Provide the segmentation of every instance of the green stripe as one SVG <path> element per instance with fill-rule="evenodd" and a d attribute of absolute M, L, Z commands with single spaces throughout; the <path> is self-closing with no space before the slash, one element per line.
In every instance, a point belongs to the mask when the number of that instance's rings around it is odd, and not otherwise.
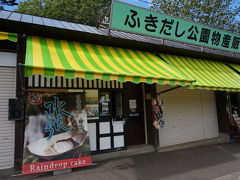
<path fill-rule="evenodd" d="M 176 77 L 176 79 L 179 79 L 179 77 L 178 77 L 174 74 L 168 70 L 166 69 L 162 69 L 164 68 L 160 69 L 161 70 L 165 72 L 165 73 L 164 75 L 161 71 L 160 73 L 161 73 L 163 77 L 166 77 L 166 73 L 168 78 L 169 78 L 169 74 L 170 75 L 174 77 Z M 159 65 L 157 64 L 156 63 L 156 62 L 150 58 L 146 52 L 141 52 L 141 54 L 147 58 L 147 59 L 152 60 L 155 65 Z M 161 59 L 156 56 L 157 60 L 158 58 L 160 62 L 166 65 L 166 63 L 161 60 Z M 155 68 L 150 65 L 148 65 L 152 67 L 150 68 L 152 68 L 159 73 L 159 70 Z M 139 57 L 138 51 L 136 51 L 136 53 Z M 145 62 L 144 59 L 143 62 Z M 153 56 L 155 56 L 154 54 Z"/>
<path fill-rule="evenodd" d="M 77 63 L 81 68 L 87 71 L 91 71 L 90 70 L 85 64 L 81 58 L 80 58 L 78 54 L 75 46 L 73 42 L 68 42 L 68 45 L 71 51 L 71 52 Z M 92 72 L 88 72 L 85 74 L 85 78 L 89 80 L 95 79 L 94 78 L 94 73 Z"/>
<path fill-rule="evenodd" d="M 155 71 L 156 72 L 160 74 L 161 74 L 162 77 L 167 76 L 160 71 L 154 67 L 149 63 L 147 62 L 151 60 L 152 60 L 149 56 L 145 55 L 147 53 L 142 52 L 142 55 L 145 56 L 146 59 L 148 59 L 148 61 L 145 61 L 141 56 L 138 51 L 135 51 L 133 52 L 140 60 L 141 58 L 142 62 L 146 65 L 145 66 L 149 67 Z M 159 74 L 154 74 L 156 75 L 152 75 L 155 77 Z M 168 72 L 166 71 L 168 70 L 164 69 L 165 72 Z M 155 63 L 156 62 L 152 63 L 155 64 Z M 175 77 L 175 76 L 176 75 L 172 76 Z M 162 68 L 161 70 L 163 70 Z"/>
<path fill-rule="evenodd" d="M 216 70 L 222 73 L 218 74 L 220 76 L 222 76 L 220 77 L 226 81 L 223 81 L 227 84 L 228 84 L 229 87 L 235 86 L 235 83 L 232 82 L 233 79 L 229 79 L 229 77 L 230 75 L 230 78 L 234 78 L 235 80 L 235 77 L 232 77 L 232 75 L 233 71 L 229 68 L 230 71 L 227 71 L 226 67 L 227 69 L 228 67 L 222 63 L 216 62 L 211 62 L 214 63 L 213 68 L 214 66 Z M 206 61 L 206 63 L 210 64 L 210 63 Z"/>
<path fill-rule="evenodd" d="M 128 73 L 129 74 L 133 75 L 133 73 L 132 73 L 125 68 L 126 67 L 121 66 L 121 65 L 114 57 L 111 53 L 109 49 L 109 47 L 105 46 L 103 46 L 103 48 L 106 54 L 107 54 L 114 64 L 115 64 L 124 71 Z M 115 51 L 115 48 L 113 48 L 113 51 Z"/>
<path fill-rule="evenodd" d="M 125 75 L 119 75 L 118 77 L 118 81 L 121 82 L 125 82 Z"/>
<path fill-rule="evenodd" d="M 111 66 L 110 65 L 111 63 L 106 61 L 105 57 L 104 59 L 103 57 L 99 51 L 96 45 L 91 45 L 92 48 L 94 52 L 97 56 L 100 61 L 101 61 L 102 65 L 108 69 L 109 70 L 115 73 L 119 72 Z"/>
<path fill-rule="evenodd" d="M 217 64 L 218 64 L 220 63 L 209 62 L 206 60 L 202 60 L 203 62 L 201 63 L 204 63 L 206 68 L 209 68 L 211 72 L 213 72 L 217 71 L 222 72 L 220 71 L 222 70 L 217 68 Z M 217 75 L 221 76 L 222 79 L 225 79 L 224 84 L 218 77 L 217 78 L 215 74 L 215 76 L 210 73 L 209 75 L 213 75 L 212 76 L 214 79 L 215 80 L 219 82 L 219 85 L 220 83 L 222 87 L 224 87 L 226 83 L 227 84 L 231 86 L 229 83 L 228 79 L 224 77 L 226 76 L 222 75 L 222 73 L 221 73 Z"/>
<path fill-rule="evenodd" d="M 194 66 L 196 70 L 195 73 L 198 72 L 199 72 L 199 75 L 200 73 L 204 79 L 203 78 L 203 82 L 205 78 L 205 80 L 207 80 L 211 84 L 217 87 L 217 86 L 221 85 L 219 86 L 224 86 L 224 84 L 220 81 L 219 81 L 217 77 L 212 74 L 214 72 L 214 69 L 210 69 L 208 68 L 211 68 L 211 64 L 208 65 L 210 66 L 206 66 L 205 62 L 202 60 L 196 60 L 189 58 L 187 58 L 190 63 Z M 208 69 L 212 72 L 212 73 L 207 73 L 206 69 Z M 203 70 L 206 71 L 206 75 L 204 72 L 202 72 Z"/>
<path fill-rule="evenodd" d="M 194 77 L 191 73 L 191 71 L 188 71 L 188 68 L 186 73 L 185 71 L 184 71 L 180 68 L 179 67 L 185 68 L 180 64 L 180 63 L 176 57 L 176 59 L 172 59 L 174 58 L 170 56 L 162 56 L 164 57 L 164 61 L 165 59 L 169 64 L 174 66 L 174 67 L 178 68 L 178 72 L 179 70 L 183 75 L 192 79 L 195 79 L 195 75 Z"/>
<path fill-rule="evenodd" d="M 157 84 L 164 85 L 164 80 L 163 79 L 159 79 L 158 82 L 159 83 Z"/>
<path fill-rule="evenodd" d="M 181 68 L 177 69 L 184 74 L 191 77 L 196 79 L 198 81 L 190 87 L 206 89 L 219 90 L 235 91 L 237 88 L 235 87 L 240 87 L 239 80 L 237 73 L 232 71 L 231 68 L 230 68 L 223 63 L 219 62 L 209 61 L 200 59 L 184 57 L 167 55 L 162 55 L 167 62 L 171 64 L 174 64 L 177 68 L 178 66 Z M 182 66 L 179 61 L 181 61 L 186 67 Z"/>
<path fill-rule="evenodd" d="M 12 33 L 8 33 L 8 40 L 15 42 L 17 42 L 17 34 Z"/>
<path fill-rule="evenodd" d="M 89 60 L 90 64 L 93 64 L 91 65 L 95 67 L 95 68 L 100 70 L 101 72 L 105 72 L 94 60 L 91 55 L 91 54 L 88 50 L 85 44 L 81 43 L 79 43 L 79 44 L 83 50 L 84 53 L 87 59 Z"/>
<path fill-rule="evenodd" d="M 92 72 L 86 72 L 84 78 L 87 80 L 93 80 L 94 78 L 94 73 Z"/>
<path fill-rule="evenodd" d="M 74 70 L 68 62 L 68 61 L 62 49 L 60 40 L 54 40 L 54 44 L 56 49 L 56 51 L 61 62 L 64 68 L 68 70 L 65 71 L 65 78 L 67 78 L 71 79 L 75 77 L 74 72 Z"/>
<path fill-rule="evenodd" d="M 113 48 L 115 52 L 118 56 L 125 64 L 136 72 L 139 74 L 137 75 L 143 74 L 133 66 L 123 57 L 118 48 Z"/>
<path fill-rule="evenodd" d="M 211 63 L 205 60 L 205 63 L 209 65 L 209 67 L 216 71 L 218 71 L 222 72 L 217 74 L 220 76 L 221 76 L 221 78 L 225 80 L 223 85 L 221 86 L 224 87 L 226 83 L 227 84 L 229 84 L 227 85 L 231 87 L 233 84 L 232 85 L 231 80 L 228 79 L 225 75 L 229 76 L 230 75 L 232 74 L 229 72 L 226 74 L 221 74 L 226 71 L 223 69 L 225 68 L 221 68 L 219 65 L 223 63 L 213 62 L 211 62 Z M 218 77 L 215 77 L 216 80 L 218 80 Z"/>
<path fill-rule="evenodd" d="M 152 78 L 147 78 L 145 82 L 148 84 L 152 84 Z"/>
<path fill-rule="evenodd" d="M 199 74 L 195 76 L 197 77 L 196 78 L 200 76 L 202 81 L 205 82 L 207 82 L 208 85 L 209 81 L 211 83 L 217 85 L 213 80 L 208 78 L 208 76 L 207 76 L 200 71 L 203 69 L 199 68 L 202 66 L 197 66 L 196 63 L 195 63 L 189 58 L 185 58 L 184 61 L 185 59 L 185 64 L 189 64 L 190 67 L 194 67 L 190 69 L 194 70 L 195 68 L 194 74 Z"/>
<path fill-rule="evenodd" d="M 78 45 L 73 42 L 61 41 L 62 40 L 53 40 L 54 47 L 61 64 L 65 70 L 64 78 L 70 79 L 75 78 L 76 75 L 75 72 L 80 72 L 84 71 L 83 78 L 87 80 L 93 80 L 94 78 L 95 71 L 98 71 L 95 73 L 102 73 L 102 78 L 98 78 L 106 81 L 110 81 L 110 79 L 116 79 L 121 82 L 130 81 L 136 83 L 140 82 L 141 77 L 144 77 L 142 81 L 143 81 L 149 84 L 153 84 L 153 79 L 160 78 L 159 83 L 166 84 L 175 85 L 177 79 L 179 82 L 178 84 L 184 85 L 184 80 L 176 74 L 178 73 L 183 77 L 185 77 L 178 72 L 175 74 L 173 71 L 166 70 L 159 62 L 150 58 L 151 56 L 145 52 L 135 51 L 124 49 L 117 48 L 109 49 L 111 47 L 101 46 L 90 44 L 79 43 L 80 48 L 82 53 L 84 53 L 84 58 L 80 56 L 77 50 Z M 57 69 L 55 69 L 54 64 L 51 54 L 51 51 L 48 46 L 48 40 L 44 38 L 39 38 L 39 42 L 37 41 L 35 42 L 40 44 L 43 62 L 43 75 L 46 77 L 53 77 L 56 73 Z M 27 68 L 35 65 L 34 60 L 38 58 L 34 58 L 33 50 L 33 40 L 30 36 L 28 39 L 26 61 L 26 75 L 32 75 L 32 68 Z M 68 52 L 71 53 L 70 55 L 77 67 L 73 67 L 69 61 Z M 92 65 L 88 67 L 87 63 L 84 62 L 86 56 L 88 63 Z M 126 65 L 122 65 L 119 61 L 120 60 Z M 166 78 L 169 79 L 168 82 L 163 80 Z M 65 42 L 66 42 L 66 55 L 65 53 Z M 168 64 L 165 65 L 171 68 Z M 109 57 L 105 58 L 105 55 Z M 119 57 L 115 57 L 116 54 Z M 80 67 L 79 69 L 76 68 Z"/>
<path fill-rule="evenodd" d="M 239 82 L 240 77 L 238 73 L 234 72 L 231 68 L 226 65 L 221 63 L 222 64 L 219 63 L 218 65 L 221 69 L 222 67 L 222 70 L 232 78 L 231 81 L 232 84 L 236 84 L 237 82 L 238 86 L 240 86 L 240 80 Z"/>
<path fill-rule="evenodd" d="M 55 71 L 54 66 L 53 66 L 51 57 L 48 47 L 46 38 L 44 38 L 40 37 L 39 39 L 41 47 L 42 55 L 44 66 L 45 67 L 47 67 L 47 68 L 44 68 L 44 76 L 47 77 L 54 77 Z M 48 69 L 48 67 L 53 69 L 50 70 Z"/>
<path fill-rule="evenodd" d="M 127 49 L 122 49 L 125 54 L 126 55 L 127 55 L 129 59 L 133 62 L 134 62 L 135 65 L 139 67 L 141 68 L 139 69 L 142 69 L 145 73 L 146 71 L 148 75 L 149 74 L 154 77 L 155 76 L 157 75 L 155 74 L 151 74 L 153 73 L 149 71 L 135 60 L 136 59 L 132 57 L 132 56 Z M 143 74 L 142 72 L 141 74 Z"/>
<path fill-rule="evenodd" d="M 110 77 L 109 73 L 103 73 L 102 78 L 102 80 L 109 81 L 110 81 Z"/>
<path fill-rule="evenodd" d="M 229 64 L 230 66 L 240 73 L 240 65 L 238 64 Z"/>
<path fill-rule="evenodd" d="M 215 86 L 219 86 L 220 83 L 221 87 L 223 87 L 226 85 L 224 84 L 229 82 L 227 81 L 226 81 L 225 77 L 221 77 L 224 79 L 225 79 L 225 81 L 227 82 L 223 83 L 220 79 L 219 81 L 219 78 L 215 76 L 217 75 L 213 73 L 216 71 L 217 71 L 216 66 L 215 64 L 214 66 L 212 61 L 211 63 L 205 60 L 201 60 L 200 62 L 205 65 L 203 66 L 207 69 L 209 69 L 210 73 L 207 74 L 212 77 L 216 82 L 217 82 L 219 83 Z M 221 76 L 221 75 L 222 74 L 218 75 Z"/>
<path fill-rule="evenodd" d="M 24 72 L 25 70 L 25 76 L 32 76 L 33 74 L 33 51 L 32 42 L 32 38 L 31 36 L 27 37 L 26 52 L 25 64 L 29 67 L 25 67 Z"/>

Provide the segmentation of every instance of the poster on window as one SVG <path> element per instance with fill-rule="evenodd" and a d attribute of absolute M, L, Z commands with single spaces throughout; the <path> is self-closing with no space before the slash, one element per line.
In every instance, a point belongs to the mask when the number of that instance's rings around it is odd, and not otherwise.
<path fill-rule="evenodd" d="M 92 164 L 92 159 L 90 153 L 90 146 L 88 134 L 87 113 L 85 106 L 85 93 L 29 93 L 28 96 L 26 106 L 26 122 L 25 127 L 24 148 L 23 161 L 22 174 L 28 174 L 44 172 L 77 167 L 88 166 Z"/>

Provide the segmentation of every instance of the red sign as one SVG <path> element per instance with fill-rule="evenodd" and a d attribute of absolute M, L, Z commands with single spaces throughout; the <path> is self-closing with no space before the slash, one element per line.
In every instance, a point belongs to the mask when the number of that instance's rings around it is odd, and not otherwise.
<path fill-rule="evenodd" d="M 42 162 L 27 164 L 23 164 L 22 171 L 22 173 L 23 175 L 37 173 L 43 172 L 52 171 L 63 169 L 73 168 L 87 166 L 92 165 L 92 157 L 90 156 L 86 156 L 88 157 L 76 158 L 62 160 L 52 161 Z"/>
<path fill-rule="evenodd" d="M 38 93 L 29 93 L 28 98 L 29 103 L 34 104 L 32 105 L 36 104 L 35 105 L 43 103 L 42 102 L 42 95 Z"/>

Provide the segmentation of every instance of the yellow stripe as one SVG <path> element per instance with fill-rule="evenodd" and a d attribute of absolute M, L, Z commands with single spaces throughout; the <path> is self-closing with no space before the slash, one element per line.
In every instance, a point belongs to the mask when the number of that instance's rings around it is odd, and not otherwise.
<path fill-rule="evenodd" d="M 70 45 L 68 41 L 60 40 L 60 50 L 56 49 L 56 44 L 55 40 L 51 39 L 46 39 L 47 46 L 50 54 L 50 59 L 42 59 L 45 58 L 41 48 L 40 39 L 36 37 L 32 37 L 33 55 L 34 59 L 33 66 L 36 68 L 33 68 L 33 74 L 40 74 L 49 73 L 43 68 L 51 68 L 55 70 L 55 75 L 66 76 L 66 70 L 74 70 L 75 72 L 74 77 L 78 77 L 90 79 L 103 79 L 103 74 L 105 74 L 104 77 L 108 78 L 108 75 L 111 80 L 119 80 L 119 76 L 124 76 L 124 81 L 133 81 L 136 76 L 137 83 L 142 82 L 147 82 L 147 80 L 151 80 L 149 82 L 157 83 L 161 79 L 164 83 L 169 84 L 179 84 L 184 79 L 189 79 L 173 68 L 166 63 L 162 63 L 159 59 L 149 53 L 137 51 L 127 49 L 125 50 L 120 48 L 104 47 L 99 45 L 87 44 L 82 45 L 82 44 L 73 41 L 74 49 Z M 63 54 L 63 58 L 59 56 L 59 52 Z M 185 84 L 190 84 L 190 82 L 186 80 Z M 44 64 L 48 64 L 49 67 L 44 67 Z M 44 63 L 48 61 L 53 61 L 50 63 Z M 91 72 L 94 76 L 89 76 Z M 73 78 L 73 76 L 68 76 L 68 78 Z M 78 54 L 79 58 L 74 54 Z M 70 69 L 64 69 L 66 68 L 72 68 Z M 71 52 L 76 50 L 76 52 Z M 68 62 L 63 62 L 66 60 Z M 46 58 L 49 58 L 47 55 Z"/>
<path fill-rule="evenodd" d="M 212 69 L 211 70 L 212 65 L 210 63 L 209 66 L 205 67 L 206 65 L 206 64 L 205 65 L 205 66 L 203 65 L 204 63 L 207 63 L 202 60 L 197 59 L 185 58 L 190 62 L 191 62 L 195 69 L 195 74 L 196 72 L 200 73 L 204 82 L 207 81 L 211 84 L 217 87 L 220 85 L 220 86 L 224 86 L 224 83 L 223 83 L 216 78 L 216 76 L 214 72 L 214 68 Z M 200 60 L 202 63 L 201 65 Z M 211 79 L 211 81 L 208 80 Z M 210 72 L 207 71 L 209 70 Z"/>
<path fill-rule="evenodd" d="M 53 65 L 55 68 L 56 69 L 55 74 L 57 74 L 59 76 L 63 76 L 65 75 L 64 70 L 64 68 L 61 62 L 61 60 L 60 60 L 55 47 L 53 39 L 51 39 L 47 38 L 46 40 L 47 42 L 49 51 Z"/>
<path fill-rule="evenodd" d="M 75 42 L 74 41 L 74 45 L 76 49 L 78 55 L 84 63 L 88 68 L 88 69 L 93 71 L 97 73 L 94 74 L 94 78 L 97 79 L 102 79 L 102 72 L 101 72 L 97 69 L 90 63 L 83 50 L 79 43 Z"/>
<path fill-rule="evenodd" d="M 122 74 L 126 74 L 126 72 L 121 69 L 114 63 L 113 62 L 111 58 L 107 55 L 103 48 L 103 46 L 96 45 L 97 48 L 103 57 L 103 58 L 107 60 L 108 64 L 115 70 L 117 70 L 115 71 Z"/>
<path fill-rule="evenodd" d="M 169 56 L 165 55 L 170 59 L 170 64 L 172 64 L 182 71 L 183 73 L 184 71 L 184 75 L 185 74 L 189 77 L 193 79 L 195 79 L 195 75 L 192 74 L 188 67 L 186 67 L 186 66 L 181 60 L 177 59 L 179 63 L 183 66 L 181 67 L 180 68 L 177 62 L 176 62 L 172 56 Z M 166 59 L 166 61 L 169 61 L 169 60 Z M 162 57 L 164 57 L 163 55 Z M 185 72 L 186 71 L 188 72 Z"/>
<path fill-rule="evenodd" d="M 116 53 L 114 49 L 112 47 L 108 47 L 108 48 L 110 52 L 113 56 L 118 62 L 119 64 L 130 72 L 132 72 L 130 73 L 134 75 L 138 75 L 140 74 L 135 71 L 134 70 L 134 69 L 126 65 Z"/>
<path fill-rule="evenodd" d="M 86 47 L 90 53 L 90 54 L 95 61 L 97 65 L 98 64 L 105 72 L 112 72 L 110 73 L 114 72 L 110 69 L 109 69 L 106 67 L 104 65 L 100 60 L 92 48 L 90 44 L 86 44 Z"/>
<path fill-rule="evenodd" d="M 204 62 L 202 63 L 206 63 L 206 66 L 210 68 L 211 72 L 212 73 L 207 73 L 212 76 L 213 76 L 214 79 L 219 82 L 220 85 L 221 83 L 221 86 L 226 87 L 231 87 L 234 85 L 231 82 L 231 80 L 228 80 L 229 75 L 231 75 L 231 72 L 227 72 L 226 74 L 225 67 L 222 67 L 222 68 L 218 65 L 222 64 L 223 66 L 223 64 L 219 62 L 214 62 L 205 60 L 201 60 Z"/>
<path fill-rule="evenodd" d="M 129 52 L 129 53 L 135 60 L 136 61 L 145 69 L 149 71 L 151 74 L 151 76 L 159 76 L 159 74 L 158 74 L 150 68 L 144 63 L 143 64 L 143 60 L 138 58 L 136 54 L 134 53 L 135 52 L 129 49 L 126 50 Z"/>
<path fill-rule="evenodd" d="M 45 53 L 41 51 L 41 45 L 38 37 L 34 37 L 33 35 L 32 39 L 33 53 L 33 66 L 40 67 L 42 67 L 42 69 L 36 68 L 38 69 L 33 68 L 33 74 L 44 74 L 44 66 L 43 62 L 42 53 Z"/>
<path fill-rule="evenodd" d="M 149 53 L 145 52 L 143 53 L 140 51 L 138 51 L 138 52 L 141 57 L 142 58 L 154 68 L 157 69 L 159 69 L 159 66 L 156 65 L 160 65 L 160 63 L 162 68 L 160 73 L 164 74 L 163 75 L 163 76 L 168 77 L 169 77 L 171 76 L 167 73 L 169 72 L 164 71 L 165 69 L 168 70 L 170 69 L 162 63 L 160 59 L 158 59 Z M 144 53 L 145 53 L 152 59 L 148 59 L 147 57 L 145 57 Z M 177 73 L 173 71 L 173 74 Z M 156 63 L 151 62 L 153 61 Z M 171 69 L 170 73 L 172 71 Z"/>
<path fill-rule="evenodd" d="M 0 40 L 7 40 L 8 38 L 8 33 L 4 32 L 0 32 Z"/>
<path fill-rule="evenodd" d="M 196 79 L 197 78 L 198 78 L 197 81 L 198 79 L 197 84 L 200 80 L 202 84 L 207 85 L 210 83 L 215 83 L 210 81 L 209 81 L 206 75 L 205 77 L 204 75 L 207 74 L 202 72 L 203 67 L 202 67 L 200 63 L 197 67 L 196 64 L 189 58 L 182 58 L 180 59 L 179 60 L 179 61 L 184 63 L 186 68 L 188 64 L 190 72 L 191 73 L 193 73 Z"/>
<path fill-rule="evenodd" d="M 159 65 L 160 66 L 164 68 L 162 69 L 165 69 L 175 75 L 177 76 L 175 77 L 185 78 L 187 77 L 185 77 L 176 71 L 175 69 L 171 68 L 168 66 L 163 62 L 156 57 L 150 53 L 146 52 L 149 57 L 151 57 L 152 60 L 155 60 L 153 61 Z M 169 76 L 168 72 L 167 72 L 161 71 L 167 75 L 165 76 Z"/>
<path fill-rule="evenodd" d="M 239 83 L 239 78 L 235 75 L 238 75 L 224 64 L 224 63 L 199 59 L 186 57 L 175 56 L 169 55 L 160 55 L 168 62 L 170 62 L 170 64 L 174 64 L 174 66 L 176 66 L 183 72 L 188 76 L 192 78 L 195 78 L 197 81 L 194 86 L 196 88 L 208 89 L 215 90 L 226 90 L 231 91 L 234 89 L 240 88 Z M 177 64 L 180 63 L 180 66 Z M 232 82 L 237 81 L 234 83 Z"/>
<path fill-rule="evenodd" d="M 83 71 L 77 71 L 74 73 L 75 77 L 77 77 L 84 78 L 85 76 L 85 72 Z"/>
<path fill-rule="evenodd" d="M 223 73 L 224 71 L 224 75 L 230 76 L 231 80 L 230 82 L 232 84 L 230 85 L 237 84 L 240 86 L 240 84 L 239 75 L 235 72 L 231 70 L 233 69 L 231 69 L 226 65 L 222 63 L 218 63 L 216 66 L 220 68 L 222 71 Z"/>
<path fill-rule="evenodd" d="M 65 56 L 67 58 L 68 62 L 73 69 L 77 70 L 81 70 L 81 71 L 83 70 L 81 66 L 79 66 L 79 65 L 76 61 L 76 60 L 73 56 L 69 47 L 67 41 L 62 41 L 61 39 L 60 43 L 61 41 L 61 46 Z"/>
<path fill-rule="evenodd" d="M 136 64 L 132 61 L 133 60 L 129 58 L 121 48 L 117 48 L 123 57 L 124 58 L 127 60 L 130 65 L 139 71 L 145 76 L 149 76 L 149 74 L 148 74 Z"/>

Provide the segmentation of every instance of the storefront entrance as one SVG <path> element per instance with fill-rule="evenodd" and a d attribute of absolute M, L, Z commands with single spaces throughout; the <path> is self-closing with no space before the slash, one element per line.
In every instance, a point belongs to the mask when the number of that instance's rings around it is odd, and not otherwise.
<path fill-rule="evenodd" d="M 125 83 L 124 85 L 123 92 L 123 107 L 124 117 L 126 117 L 125 129 L 127 130 L 125 131 L 126 137 L 126 143 L 129 147 L 129 145 L 133 145 L 144 144 L 145 142 L 144 118 L 143 103 L 143 99 L 142 84 Z"/>
<path fill-rule="evenodd" d="M 106 147 L 100 147 L 99 150 L 107 149 L 111 149 L 113 150 L 119 147 L 117 144 L 120 143 L 113 139 L 119 138 L 124 136 L 124 147 L 127 148 L 127 146 L 133 145 L 144 144 L 145 140 L 143 104 L 143 99 L 142 84 L 124 83 L 123 89 L 119 90 L 109 89 L 99 90 L 99 118 L 100 124 L 99 133 L 100 139 L 106 139 L 108 133 L 109 142 L 111 143 L 106 143 Z M 123 124 L 124 131 L 117 130 L 120 126 L 117 124 Z M 104 143 L 99 142 L 100 146 Z M 123 145 L 121 142 L 121 146 L 123 149 Z"/>

